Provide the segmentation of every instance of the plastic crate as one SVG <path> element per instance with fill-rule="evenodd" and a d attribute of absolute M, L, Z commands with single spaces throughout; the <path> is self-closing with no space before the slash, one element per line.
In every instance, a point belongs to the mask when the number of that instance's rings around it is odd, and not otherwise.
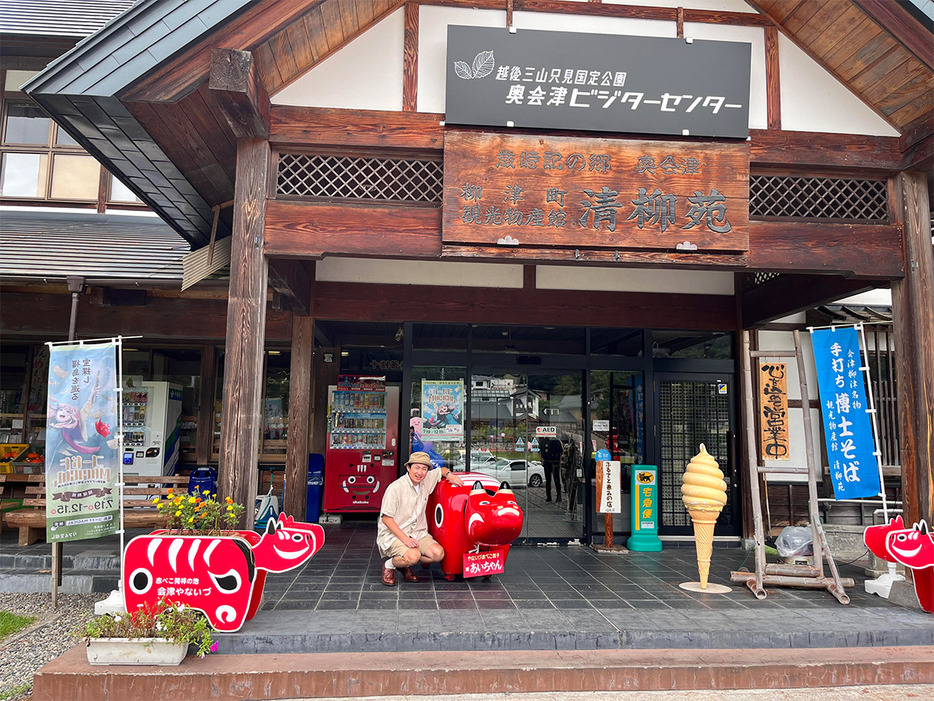
<path fill-rule="evenodd" d="M 12 463 L 13 472 L 20 474 L 39 474 L 45 472 L 44 446 L 32 444 L 27 446 Z M 31 455 L 38 455 L 38 459 L 30 460 L 26 459 Z"/>

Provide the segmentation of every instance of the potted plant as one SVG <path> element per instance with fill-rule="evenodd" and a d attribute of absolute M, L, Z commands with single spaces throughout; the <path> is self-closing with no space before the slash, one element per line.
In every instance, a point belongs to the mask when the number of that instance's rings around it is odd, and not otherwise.
<path fill-rule="evenodd" d="M 88 662 L 93 665 L 178 665 L 185 658 L 190 645 L 194 645 L 200 657 L 217 650 L 217 643 L 212 640 L 211 629 L 203 615 L 194 609 L 161 598 L 157 603 L 143 605 L 133 612 L 127 613 L 105 614 L 86 623 L 78 634 L 86 641 Z"/>
<path fill-rule="evenodd" d="M 170 489 L 165 500 L 155 496 L 152 500 L 159 512 L 168 515 L 168 527 L 162 532 L 172 535 L 217 535 L 235 533 L 242 536 L 245 532 L 235 530 L 245 506 L 235 503 L 229 496 L 218 502 L 216 495 L 207 490 L 197 494 L 175 493 Z"/>

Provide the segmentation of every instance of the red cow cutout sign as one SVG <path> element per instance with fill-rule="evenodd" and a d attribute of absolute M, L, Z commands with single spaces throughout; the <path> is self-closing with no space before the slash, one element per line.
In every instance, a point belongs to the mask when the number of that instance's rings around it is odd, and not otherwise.
<path fill-rule="evenodd" d="M 230 535 L 176 535 L 162 531 L 134 538 L 127 546 L 124 555 L 124 596 L 128 612 L 148 603 L 153 604 L 163 598 L 202 611 L 212 626 L 220 632 L 235 632 L 253 616 L 260 605 L 266 572 L 284 572 L 300 566 L 320 550 L 324 543 L 324 529 L 319 525 L 293 521 L 291 516 L 281 514 L 277 521 L 270 520 L 262 536 L 252 531 L 238 531 Z"/>
<path fill-rule="evenodd" d="M 918 522 L 910 529 L 905 528 L 901 516 L 897 516 L 887 524 L 868 527 L 864 533 L 864 541 L 869 550 L 878 557 L 889 562 L 897 562 L 911 569 L 916 593 L 919 603 L 924 611 L 934 614 L 934 540 L 925 521 Z"/>

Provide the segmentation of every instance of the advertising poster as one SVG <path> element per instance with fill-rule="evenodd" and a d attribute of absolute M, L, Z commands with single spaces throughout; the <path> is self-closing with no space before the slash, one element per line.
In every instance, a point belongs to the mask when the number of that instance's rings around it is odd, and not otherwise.
<path fill-rule="evenodd" d="M 422 419 L 421 436 L 423 440 L 444 441 L 461 441 L 464 437 L 463 415 L 465 394 L 463 380 L 445 381 L 422 380 L 421 415 Z"/>
<path fill-rule="evenodd" d="M 880 492 L 881 486 L 870 417 L 866 397 L 858 337 L 855 327 L 837 327 L 810 331 L 818 381 L 829 469 L 836 500 L 877 496 Z"/>
<path fill-rule="evenodd" d="M 119 494 L 115 486 L 119 476 L 117 431 L 118 381 L 116 370 L 116 342 L 101 344 L 65 345 L 52 346 L 49 360 L 48 417 L 46 437 L 47 542 L 60 542 L 96 538 L 116 533 L 119 526 Z"/>

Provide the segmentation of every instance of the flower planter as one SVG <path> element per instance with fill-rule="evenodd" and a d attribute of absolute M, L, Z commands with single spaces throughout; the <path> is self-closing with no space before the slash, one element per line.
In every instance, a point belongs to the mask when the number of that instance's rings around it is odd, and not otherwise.
<path fill-rule="evenodd" d="M 188 645 L 159 638 L 93 638 L 88 641 L 86 650 L 88 661 L 91 665 L 144 665 L 175 666 L 180 664 L 187 654 Z"/>

